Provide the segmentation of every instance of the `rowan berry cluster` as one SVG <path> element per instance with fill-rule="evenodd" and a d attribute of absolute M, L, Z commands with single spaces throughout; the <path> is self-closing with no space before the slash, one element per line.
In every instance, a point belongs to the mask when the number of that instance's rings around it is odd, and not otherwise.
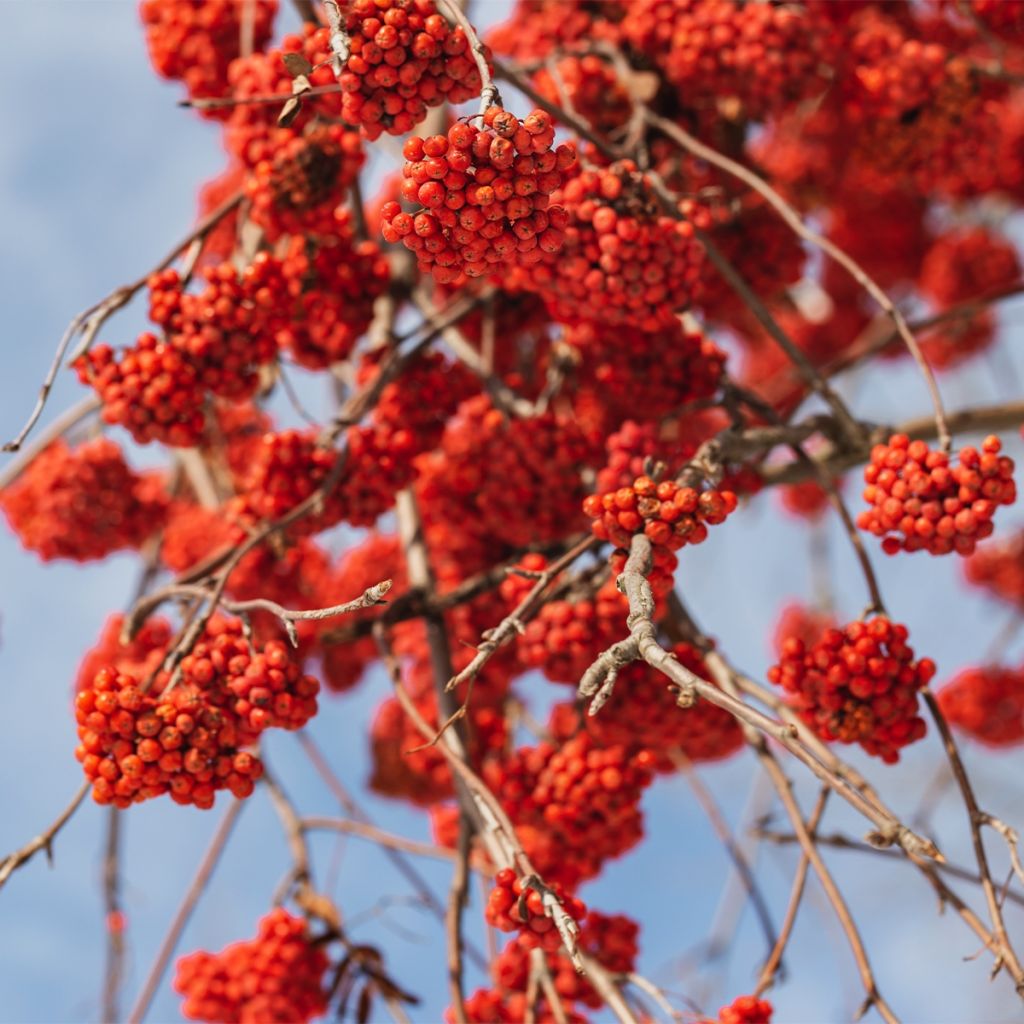
<path fill-rule="evenodd" d="M 268 140 L 266 155 L 255 164 L 245 181 L 245 193 L 250 202 L 249 217 L 264 230 L 269 241 L 288 234 L 330 237 L 338 230 L 336 210 L 343 202 L 365 161 L 365 154 L 358 134 L 340 125 L 313 122 L 300 132 L 287 128 L 278 129 Z"/>
<path fill-rule="evenodd" d="M 730 1004 L 720 1009 L 717 1020 L 718 1024 L 770 1024 L 773 1013 L 773 1007 L 769 1001 L 750 995 L 739 996 Z"/>
<path fill-rule="evenodd" d="M 517 655 L 524 666 L 540 669 L 550 681 L 575 685 L 600 653 L 621 637 L 623 624 L 628 613 L 628 602 L 615 586 L 614 581 L 609 579 L 590 596 L 585 592 L 577 596 L 570 594 L 547 601 L 526 625 L 517 642 Z M 513 608 L 525 597 L 533 581 L 513 578 L 503 583 L 502 594 Z M 521 562 L 525 568 L 544 567 L 545 561 L 542 556 L 529 556 Z"/>
<path fill-rule="evenodd" d="M 986 588 L 992 595 L 1016 607 L 1024 609 L 1024 530 L 1010 536 L 983 546 L 964 562 L 965 576 L 967 581 L 977 586 Z"/>
<path fill-rule="evenodd" d="M 467 1010 L 470 1020 L 491 1024 L 495 1021 L 515 1022 L 523 1019 L 524 1002 L 531 972 L 531 950 L 537 947 L 527 936 L 515 935 L 495 959 L 490 967 L 494 988 L 477 990 L 467 1001 Z M 576 940 L 578 947 L 612 974 L 624 975 L 636 969 L 638 925 L 625 915 L 608 915 L 588 909 Z M 593 1009 L 600 1008 L 603 1001 L 586 978 L 578 973 L 567 955 L 560 951 L 545 951 L 545 959 L 565 1020 L 584 1021 L 574 1006 L 578 1003 Z M 545 1020 L 554 1011 L 544 1003 L 537 1020 Z"/>
<path fill-rule="evenodd" d="M 732 116 L 758 120 L 823 91 L 828 81 L 822 75 L 822 68 L 834 55 L 835 39 L 826 19 L 813 9 L 731 2 L 704 3 L 699 0 L 634 0 L 621 24 L 622 35 L 638 51 L 655 62 L 678 91 L 682 104 L 699 112 L 728 110 Z"/>
<path fill-rule="evenodd" d="M 80 744 L 75 752 L 98 803 L 123 807 L 167 793 L 177 803 L 212 808 L 216 791 L 228 788 L 238 799 L 250 795 L 263 770 L 259 757 L 247 750 L 267 727 L 299 729 L 316 713 L 319 684 L 313 677 L 302 675 L 283 643 L 274 641 L 255 651 L 245 639 L 240 622 L 213 618 L 193 650 L 179 661 L 180 677 L 173 686 L 171 672 L 161 671 L 153 678 L 141 679 L 108 666 L 97 671 L 91 685 L 80 690 L 75 702 Z"/>
<path fill-rule="evenodd" d="M 829 494 L 821 484 L 813 480 L 785 486 L 780 489 L 781 504 L 785 510 L 795 517 L 812 521 L 820 520 L 830 505 Z"/>
<path fill-rule="evenodd" d="M 779 663 L 768 670 L 768 679 L 785 690 L 803 721 L 825 740 L 860 744 L 864 750 L 890 764 L 899 760 L 899 750 L 925 736 L 925 722 L 918 714 L 919 692 L 935 674 L 935 664 L 929 659 L 914 660 L 914 653 L 907 642 L 909 634 L 906 627 L 879 616 L 866 622 L 854 621 L 841 629 L 827 628 L 812 645 L 793 635 L 783 642 Z"/>
<path fill-rule="evenodd" d="M 290 321 L 278 335 L 279 341 L 301 366 L 317 371 L 348 357 L 372 320 L 374 302 L 387 286 L 389 275 L 387 260 L 373 242 L 356 240 L 350 210 L 334 209 L 331 213 L 333 225 L 328 238 L 315 241 L 303 235 L 292 236 L 284 246 L 281 269 L 288 290 Z"/>
<path fill-rule="evenodd" d="M 579 368 L 576 375 L 580 388 L 591 390 L 607 424 L 617 426 L 641 409 L 649 421 L 665 416 L 688 403 L 710 398 L 718 390 L 725 367 L 725 353 L 703 334 L 686 331 L 678 321 L 656 332 L 647 332 L 625 325 L 615 328 L 589 323 L 566 326 L 562 339 L 571 349 Z"/>
<path fill-rule="evenodd" d="M 255 939 L 235 943 L 215 954 L 200 950 L 177 960 L 174 988 L 183 998 L 182 1013 L 187 1019 L 206 1022 L 229 1021 L 246 1022 L 285 1021 L 304 1024 L 324 1014 L 329 1002 L 323 976 L 328 968 L 328 956 L 311 939 L 306 922 L 282 908 L 276 908 L 262 918 Z"/>
<path fill-rule="evenodd" d="M 0 492 L 0 507 L 24 548 L 36 552 L 43 561 L 65 559 L 83 562 L 104 558 L 115 551 L 137 548 L 166 520 L 167 504 L 162 473 L 137 474 L 128 466 L 119 447 L 107 438 L 98 438 L 71 449 L 62 439 L 50 445 L 28 465 L 20 477 Z"/>
<path fill-rule="evenodd" d="M 667 574 L 669 587 L 675 560 L 671 553 L 688 544 L 699 544 L 707 538 L 708 526 L 721 524 L 736 509 L 738 501 L 734 492 L 715 488 L 701 489 L 682 485 L 671 479 L 657 483 L 647 475 L 634 479 L 632 486 L 620 488 L 613 492 L 588 496 L 584 503 L 584 511 L 592 520 L 592 531 L 598 539 L 612 541 L 619 549 L 629 549 L 632 536 L 642 533 L 650 539 L 654 552 L 654 567 L 663 573 L 652 577 L 652 589 L 662 574 Z"/>
<path fill-rule="evenodd" d="M 1013 459 L 1000 455 L 1001 441 L 995 436 L 986 437 L 979 451 L 973 447 L 961 448 L 957 465 L 951 466 L 948 453 L 931 450 L 924 441 L 911 441 L 906 435 L 896 434 L 885 444 L 875 445 L 863 474 L 866 484 L 862 495 L 870 507 L 858 515 L 857 526 L 883 538 L 882 547 L 887 554 L 925 550 L 934 555 L 973 553 L 978 542 L 993 533 L 993 518 L 998 506 L 1012 504 L 1016 498 Z"/>
<path fill-rule="evenodd" d="M 631 752 L 623 746 L 604 747 L 587 733 L 580 733 L 556 746 L 550 743 L 517 750 L 501 759 L 491 758 L 484 765 L 484 777 L 506 809 L 532 862 L 547 882 L 558 882 L 571 892 L 583 881 L 596 876 L 606 861 L 622 855 L 642 839 L 643 830 L 639 801 L 652 776 L 652 756 L 645 751 Z"/>
<path fill-rule="evenodd" d="M 586 54 L 579 57 L 566 55 L 551 66 L 539 69 L 534 79 L 538 92 L 553 105 L 560 106 L 567 100 L 573 110 L 584 118 L 599 132 L 607 135 L 625 125 L 633 111 L 633 103 L 628 90 L 607 60 L 596 54 Z"/>
<path fill-rule="evenodd" d="M 537 109 L 521 120 L 499 107 L 491 107 L 485 112 L 482 129 L 465 122 L 455 122 L 446 134 L 422 138 L 414 136 L 405 142 L 402 197 L 420 212 L 405 213 L 397 202 L 386 202 L 381 211 L 383 237 L 390 242 L 400 242 L 415 253 L 420 270 L 430 272 L 439 283 L 459 282 L 464 278 L 498 274 L 506 267 L 526 265 L 561 251 L 567 217 L 562 207 L 549 205 L 551 195 L 562 186 L 575 162 L 575 149 L 563 144 L 554 149 L 554 126 L 549 115 Z"/>
<path fill-rule="evenodd" d="M 940 707 L 947 720 L 967 735 L 989 746 L 1003 747 L 1016 745 L 1024 741 L 1024 669 L 991 665 L 965 669 L 939 690 L 937 696 Z"/>
<path fill-rule="evenodd" d="M 341 115 L 349 124 L 358 125 L 371 141 L 385 132 L 392 135 L 405 135 L 424 119 L 428 109 L 446 102 L 457 104 L 478 96 L 483 84 L 463 27 L 450 25 L 438 12 L 434 0 L 354 0 L 346 5 L 344 27 L 351 49 L 339 80 L 343 91 Z"/>
<path fill-rule="evenodd" d="M 184 81 L 191 99 L 223 96 L 227 90 L 229 65 L 241 52 L 243 18 L 251 19 L 247 28 L 253 49 L 261 50 L 270 40 L 279 0 L 260 0 L 248 9 L 236 0 L 203 0 L 202 4 L 189 0 L 142 0 L 138 9 L 145 29 L 146 42 L 154 69 L 164 78 Z M 207 116 L 221 118 L 228 116 L 230 107 L 214 107 L 202 112 Z"/>
<path fill-rule="evenodd" d="M 485 917 L 488 923 L 502 931 L 517 931 L 527 946 L 538 947 L 552 953 L 561 947 L 562 939 L 554 921 L 544 904 L 542 892 L 528 886 L 510 869 L 502 869 L 495 877 L 495 886 L 490 892 L 485 911 Z M 578 923 L 587 913 L 586 905 L 574 897 L 567 896 L 559 885 L 554 885 L 551 891 L 569 917 Z"/>
<path fill-rule="evenodd" d="M 556 318 L 564 322 L 596 321 L 608 324 L 628 324 L 649 332 L 671 325 L 677 312 L 688 307 L 700 296 L 703 252 L 695 239 L 692 224 L 664 214 L 647 180 L 632 161 L 624 160 L 600 170 L 581 170 L 550 198 L 554 204 L 564 207 L 568 215 L 562 252 L 519 269 L 514 279 L 543 298 Z"/>

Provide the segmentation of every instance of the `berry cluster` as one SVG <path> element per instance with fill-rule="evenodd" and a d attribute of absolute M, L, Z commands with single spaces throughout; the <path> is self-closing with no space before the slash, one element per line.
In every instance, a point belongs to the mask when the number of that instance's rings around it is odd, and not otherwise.
<path fill-rule="evenodd" d="M 253 48 L 260 51 L 269 41 L 279 0 L 264 0 L 248 5 L 232 0 L 142 0 L 139 11 L 145 30 L 147 47 L 155 70 L 164 78 L 184 81 L 191 99 L 223 96 L 227 92 L 229 64 L 240 54 L 243 18 L 252 18 L 248 28 Z M 203 112 L 212 117 L 227 117 L 231 108 L 214 108 Z"/>
<path fill-rule="evenodd" d="M 572 109 L 585 118 L 600 134 L 608 134 L 625 125 L 634 109 L 629 92 L 608 62 L 596 54 L 587 54 L 579 57 L 567 56 L 557 61 L 551 69 L 541 68 L 535 76 L 535 84 L 539 93 L 552 104 L 560 106 L 568 99 Z"/>
<path fill-rule="evenodd" d="M 600 170 L 582 170 L 550 198 L 569 213 L 561 254 L 518 269 L 523 286 L 540 294 L 558 320 L 565 322 L 594 321 L 610 324 L 629 324 L 650 332 L 671 324 L 677 312 L 689 306 L 700 294 L 703 253 L 695 239 L 692 224 L 663 214 L 651 187 L 632 161 L 626 160 Z"/>
<path fill-rule="evenodd" d="M 373 242 L 356 240 L 350 210 L 333 208 L 330 239 L 316 242 L 302 235 L 293 236 L 285 243 L 281 268 L 289 296 L 291 320 L 279 335 L 279 340 L 300 365 L 316 371 L 347 358 L 358 340 L 371 323 L 374 301 L 387 287 L 389 272 L 387 260 Z"/>
<path fill-rule="evenodd" d="M 238 798 L 250 795 L 263 769 L 259 758 L 246 750 L 267 727 L 300 728 L 316 713 L 319 684 L 313 677 L 302 675 L 283 643 L 274 641 L 255 651 L 245 639 L 239 622 L 214 618 L 208 623 L 204 636 L 180 663 L 180 679 L 172 687 L 170 674 L 162 670 L 151 682 L 106 666 L 98 671 L 91 685 L 80 691 L 75 702 L 80 744 L 75 753 L 99 803 L 122 807 L 167 793 L 178 803 L 211 808 L 217 790 L 228 789 Z"/>
<path fill-rule="evenodd" d="M 621 27 L 627 42 L 661 67 L 668 81 L 676 87 L 682 104 L 699 112 L 723 112 L 735 118 L 759 119 L 824 90 L 828 80 L 822 76 L 822 66 L 833 56 L 835 41 L 826 20 L 814 11 L 789 6 L 762 5 L 722 0 L 711 4 L 697 0 L 633 0 Z"/>
<path fill-rule="evenodd" d="M 812 645 L 793 635 L 783 642 L 779 662 L 768 671 L 769 680 L 785 689 L 803 721 L 825 740 L 860 744 L 866 751 L 888 763 L 898 762 L 900 749 L 924 737 L 925 722 L 918 714 L 918 693 L 935 674 L 935 664 L 927 658 L 915 662 L 913 650 L 907 645 L 908 629 L 881 616 L 866 622 L 855 621 L 841 629 L 827 628 Z"/>
<path fill-rule="evenodd" d="M 520 749 L 505 757 L 486 761 L 483 776 L 504 805 L 531 860 L 546 881 L 558 881 L 572 892 L 582 881 L 597 876 L 605 861 L 622 855 L 642 839 L 643 827 L 639 804 L 642 792 L 652 779 L 652 756 L 645 751 L 632 752 L 623 746 L 602 747 L 591 735 L 580 733 L 557 746 L 550 743 Z"/>
<path fill-rule="evenodd" d="M 174 988 L 183 997 L 182 1014 L 190 1020 L 209 1022 L 261 1022 L 282 1021 L 304 1024 L 326 1013 L 328 1001 L 323 976 L 328 966 L 327 954 L 311 941 L 305 920 L 291 915 L 282 908 L 276 908 L 261 919 L 255 939 L 233 943 L 217 954 L 199 951 L 178 959 Z"/>
<path fill-rule="evenodd" d="M 416 254 L 420 269 L 430 271 L 441 284 L 499 273 L 506 267 L 527 265 L 561 250 L 568 216 L 561 207 L 549 205 L 551 194 L 561 187 L 575 162 L 575 150 L 566 144 L 553 149 L 554 129 L 550 116 L 537 109 L 522 120 L 499 107 L 488 108 L 482 129 L 459 121 L 444 135 L 408 139 L 403 150 L 406 159 L 401 190 L 403 198 L 421 208 L 416 214 L 403 212 L 398 202 L 387 202 L 381 211 L 383 237 L 390 242 L 400 242 Z"/>
<path fill-rule="evenodd" d="M 341 116 L 350 124 L 361 126 L 363 132 L 371 141 L 385 132 L 392 135 L 405 135 L 424 119 L 428 108 L 447 103 L 458 104 L 479 95 L 483 84 L 463 27 L 452 27 L 437 11 L 434 0 L 353 0 L 345 6 L 344 28 L 351 48 L 339 81 L 343 90 Z"/>
<path fill-rule="evenodd" d="M 978 542 L 993 533 L 993 517 L 998 506 L 1011 504 L 1016 500 L 1013 459 L 999 455 L 1002 443 L 995 435 L 985 438 L 980 450 L 967 446 L 960 451 L 958 465 L 950 466 L 948 453 L 931 450 L 924 441 L 911 441 L 906 435 L 896 434 L 885 444 L 875 445 L 863 474 L 866 484 L 862 495 L 870 507 L 858 515 L 857 526 L 883 538 L 882 547 L 887 554 L 925 550 L 934 555 L 973 553 Z"/>
<path fill-rule="evenodd" d="M 336 209 L 343 201 L 364 163 L 365 156 L 358 133 L 339 125 L 313 122 L 300 132 L 287 128 L 278 129 L 268 140 L 266 155 L 256 162 L 245 181 L 245 193 L 250 202 L 249 217 L 264 230 L 269 241 L 285 234 L 331 236 L 337 231 Z"/>
<path fill-rule="evenodd" d="M 502 869 L 495 877 L 495 887 L 490 892 L 485 911 L 485 917 L 488 923 L 502 931 L 518 931 L 527 946 L 540 948 L 553 953 L 561 947 L 562 940 L 554 921 L 545 909 L 541 892 L 533 888 L 524 887 L 523 882 L 511 869 Z M 578 923 L 586 916 L 587 910 L 584 904 L 576 898 L 566 895 L 560 886 L 554 885 L 552 892 L 568 915 Z"/>
<path fill-rule="evenodd" d="M 656 583 L 671 586 L 671 573 L 675 566 L 673 552 L 688 544 L 699 544 L 707 538 L 708 526 L 722 523 L 737 508 L 737 496 L 731 491 L 712 488 L 702 490 L 667 479 L 657 483 L 648 476 L 636 477 L 631 486 L 586 497 L 583 510 L 592 520 L 592 530 L 595 536 L 628 550 L 632 536 L 642 533 L 650 539 L 653 547 L 655 572 L 651 577 L 652 590 Z"/>
<path fill-rule="evenodd" d="M 970 667 L 959 674 L 939 691 L 937 696 L 940 707 L 947 720 L 969 736 L 993 747 L 1014 746 L 1024 741 L 1024 669 L 998 666 Z"/>
<path fill-rule="evenodd" d="M 562 340 L 570 348 L 578 369 L 576 374 L 579 387 L 592 392 L 594 403 L 604 414 L 604 426 L 617 427 L 640 409 L 649 421 L 665 416 L 687 403 L 709 398 L 718 390 L 725 367 L 725 353 L 701 333 L 686 331 L 678 321 L 656 332 L 647 332 L 625 325 L 613 328 L 598 324 L 586 323 L 566 327 Z"/>
<path fill-rule="evenodd" d="M 771 1024 L 773 1008 L 770 1002 L 752 995 L 737 996 L 731 1004 L 720 1008 L 716 1024 Z"/>
<path fill-rule="evenodd" d="M 0 493 L 0 507 L 24 548 L 36 552 L 43 561 L 66 559 L 82 562 L 101 559 L 118 550 L 138 548 L 166 520 L 167 504 L 162 473 L 136 474 L 125 461 L 121 449 L 107 438 L 98 438 L 72 449 L 61 439 L 50 445 L 28 465 L 22 475 Z"/>
<path fill-rule="evenodd" d="M 993 542 L 977 550 L 964 564 L 966 579 L 974 585 L 986 588 L 994 596 L 1024 610 L 1024 531 L 1019 531 L 1009 537 L 997 542 Z"/>

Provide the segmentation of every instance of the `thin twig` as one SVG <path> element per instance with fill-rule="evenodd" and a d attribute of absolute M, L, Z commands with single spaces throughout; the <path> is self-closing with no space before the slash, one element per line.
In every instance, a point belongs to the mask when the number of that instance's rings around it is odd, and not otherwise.
<path fill-rule="evenodd" d="M 236 799 L 229 806 L 216 830 L 193 879 L 163 939 L 134 1006 L 128 1016 L 128 1024 L 141 1024 L 159 987 L 182 934 L 199 900 L 205 891 L 214 870 L 230 837 L 244 802 Z"/>
<path fill-rule="evenodd" d="M 116 1024 L 120 1020 L 119 999 L 124 973 L 125 952 L 124 919 L 121 904 L 121 875 L 120 862 L 122 811 L 113 805 L 108 808 L 106 846 L 103 867 L 103 883 L 106 941 L 106 960 L 102 1001 L 102 1024 Z"/>

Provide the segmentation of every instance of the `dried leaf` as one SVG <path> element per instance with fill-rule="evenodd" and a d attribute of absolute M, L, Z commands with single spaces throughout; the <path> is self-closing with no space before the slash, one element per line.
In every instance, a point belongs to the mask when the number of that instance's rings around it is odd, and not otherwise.
<path fill-rule="evenodd" d="M 295 119 L 301 109 L 301 101 L 294 96 L 286 101 L 278 117 L 277 124 L 282 127 L 288 127 Z"/>
<path fill-rule="evenodd" d="M 300 74 L 293 79 L 292 86 L 292 95 L 299 96 L 306 92 L 310 91 L 312 87 L 311 83 L 306 75 Z"/>
<path fill-rule="evenodd" d="M 656 73 L 647 71 L 638 71 L 630 74 L 624 84 L 629 95 L 635 102 L 647 103 L 653 100 L 658 91 L 660 82 L 659 77 Z"/>
<path fill-rule="evenodd" d="M 293 78 L 300 76 L 306 76 L 313 72 L 313 66 L 301 53 L 287 53 L 283 55 L 282 59 L 286 69 Z"/>

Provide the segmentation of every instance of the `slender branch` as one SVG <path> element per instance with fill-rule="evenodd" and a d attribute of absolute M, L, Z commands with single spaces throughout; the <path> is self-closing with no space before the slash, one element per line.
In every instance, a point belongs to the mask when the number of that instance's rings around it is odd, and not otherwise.
<path fill-rule="evenodd" d="M 452 879 L 446 916 L 447 950 L 447 963 L 449 987 L 456 1024 L 467 1024 L 464 990 L 463 943 L 462 919 L 466 904 L 469 878 L 468 863 L 472 831 L 469 819 L 461 815 L 460 820 L 454 871 Z"/>
<path fill-rule="evenodd" d="M 792 932 L 803 896 L 810 860 L 803 850 L 796 870 L 786 911 L 778 937 L 761 970 L 755 990 L 754 995 L 759 997 L 774 984 L 775 979 L 782 967 L 784 952 Z M 818 843 L 816 831 L 825 807 L 830 790 L 823 786 L 806 825 L 806 832 Z M 794 836 L 794 841 L 798 841 L 798 837 Z"/>
<path fill-rule="evenodd" d="M 116 1024 L 120 1020 L 119 1005 L 120 988 L 123 979 L 125 954 L 124 923 L 120 894 L 121 884 L 120 857 L 122 813 L 119 808 L 111 806 L 108 810 L 106 851 L 104 856 L 103 881 L 106 943 L 106 961 L 102 999 L 102 1024 Z"/>
<path fill-rule="evenodd" d="M 940 735 L 946 757 L 961 794 L 968 818 L 973 849 L 994 935 L 999 947 L 993 969 L 993 976 L 1004 964 L 1012 976 L 1018 995 L 1024 1000 L 1024 972 L 1007 933 L 1000 900 L 991 875 L 981 830 L 988 821 L 988 816 L 981 811 L 952 733 L 939 705 L 931 691 L 926 688 L 921 694 Z"/>
<path fill-rule="evenodd" d="M 39 850 L 45 850 L 48 862 L 52 865 L 53 859 L 53 841 L 81 805 L 91 786 L 90 781 L 84 781 L 68 805 L 48 828 L 17 851 L 6 856 L 0 863 L 0 887 L 1 889 L 13 872 L 29 861 Z"/>
<path fill-rule="evenodd" d="M 99 410 L 102 404 L 99 396 L 88 396 L 60 415 L 38 434 L 31 444 L 18 448 L 18 455 L 10 460 L 0 473 L 0 491 L 9 486 L 20 476 L 36 457 L 49 447 L 52 443 L 72 429 L 79 423 Z"/>
<path fill-rule="evenodd" d="M 334 831 L 368 840 L 382 847 L 424 857 L 451 862 L 457 859 L 456 852 L 446 847 L 418 841 L 390 833 L 364 822 L 348 819 L 313 816 L 300 818 L 299 824 L 302 831 Z"/>
<path fill-rule="evenodd" d="M 244 803 L 236 798 L 229 806 L 216 830 L 193 879 L 163 939 L 134 1006 L 128 1016 L 128 1024 L 141 1024 L 149 1009 L 183 932 L 207 886 L 232 832 Z"/>

